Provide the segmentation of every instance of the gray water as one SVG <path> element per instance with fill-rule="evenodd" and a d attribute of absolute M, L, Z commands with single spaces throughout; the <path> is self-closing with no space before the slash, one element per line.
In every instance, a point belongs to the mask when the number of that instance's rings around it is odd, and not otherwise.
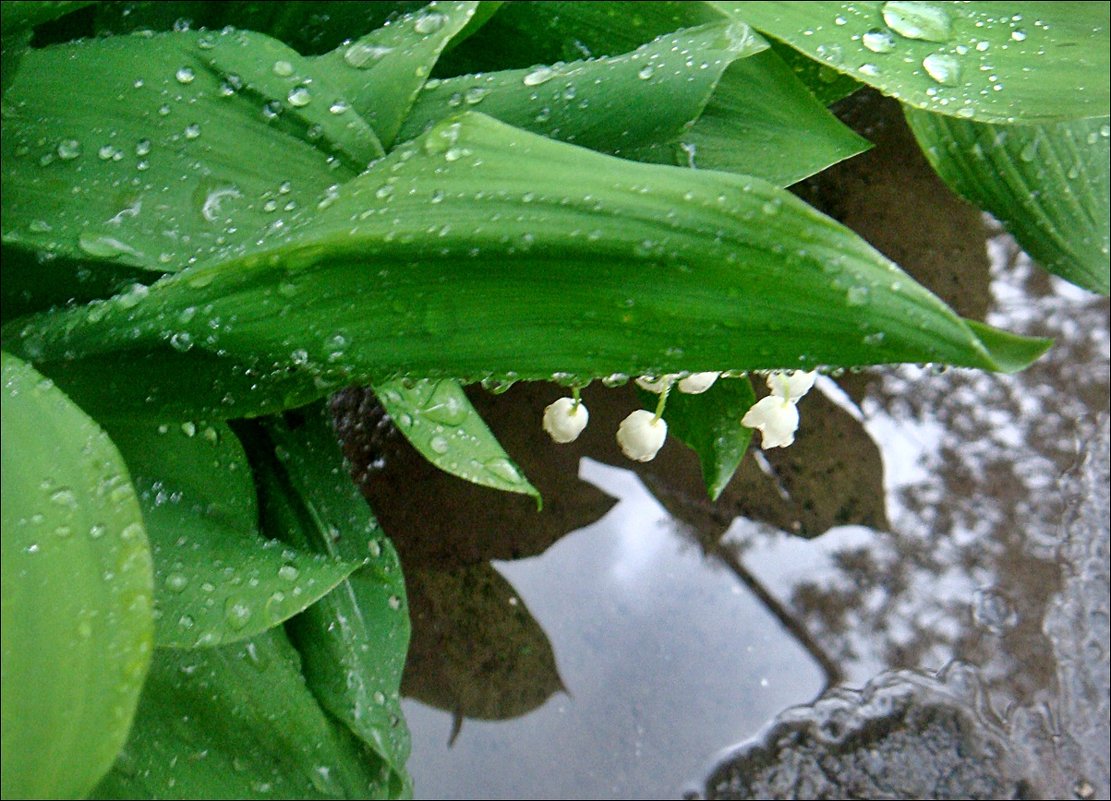
<path fill-rule="evenodd" d="M 878 148 L 799 189 L 809 200 L 850 225 L 962 312 L 1011 331 L 1055 337 L 1056 346 L 1032 368 L 1015 376 L 910 367 L 879 368 L 825 379 L 799 405 L 803 425 L 792 448 L 749 455 L 719 503 L 708 503 L 693 454 L 672 440 L 653 463 L 634 466 L 618 454 L 612 432 L 638 401 L 629 389 L 588 388 L 589 428 L 574 446 L 554 446 L 540 428 L 541 409 L 564 391 L 552 385 L 520 385 L 497 397 L 474 391 L 475 404 L 546 500 L 539 514 L 531 500 L 467 485 L 422 463 L 358 392 L 339 403 L 347 444 L 372 504 L 403 555 L 415 635 L 402 691 L 414 747 L 410 764 L 418 798 L 677 797 L 683 794 L 734 797 L 1109 797 L 1108 534 L 1109 304 L 1041 272 L 991 220 L 948 195 L 916 153 L 891 113 L 867 132 Z"/>

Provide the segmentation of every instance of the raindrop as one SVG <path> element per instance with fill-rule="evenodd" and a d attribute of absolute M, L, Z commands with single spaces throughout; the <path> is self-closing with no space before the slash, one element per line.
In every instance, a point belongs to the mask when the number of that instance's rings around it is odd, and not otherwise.
<path fill-rule="evenodd" d="M 98 157 L 102 160 L 120 160 L 122 157 L 122 152 L 117 148 L 111 145 L 104 145 L 99 148 L 97 152 Z"/>
<path fill-rule="evenodd" d="M 489 90 L 483 87 L 475 86 L 467 90 L 464 95 L 464 99 L 468 105 L 476 105 L 482 101 L 489 93 Z"/>
<path fill-rule="evenodd" d="M 384 705 L 386 701 L 386 695 L 381 691 L 374 691 L 373 696 L 374 702 L 380 705 Z"/>
<path fill-rule="evenodd" d="M 151 140 L 143 138 L 137 142 L 135 148 L 135 154 L 140 157 L 148 155 L 151 152 L 152 146 Z"/>
<path fill-rule="evenodd" d="M 285 77 L 291 76 L 294 71 L 293 65 L 289 61 L 283 60 L 278 60 L 273 65 L 272 69 L 274 74 L 278 76 Z"/>
<path fill-rule="evenodd" d="M 496 457 L 485 462 L 484 466 L 488 472 L 501 479 L 510 483 L 520 483 L 522 479 L 521 475 L 515 465 L 506 458 L 502 457 Z"/>
<path fill-rule="evenodd" d="M 275 100 L 270 100 L 264 104 L 262 111 L 264 118 L 271 121 L 281 114 L 283 107 L 279 101 Z"/>
<path fill-rule="evenodd" d="M 345 112 L 349 109 L 349 105 L 344 100 L 340 99 L 332 103 L 329 107 L 329 111 L 333 114 L 341 114 Z"/>
<path fill-rule="evenodd" d="M 249 622 L 252 615 L 252 610 L 248 603 L 241 599 L 230 597 L 225 603 L 225 620 L 228 626 L 235 630 L 242 630 Z"/>
<path fill-rule="evenodd" d="M 75 493 L 69 488 L 59 488 L 50 494 L 50 499 L 52 503 L 72 509 L 77 507 L 77 498 Z"/>
<path fill-rule="evenodd" d="M 78 237 L 78 245 L 88 255 L 98 258 L 117 258 L 123 256 L 141 257 L 141 253 L 129 245 L 110 235 L 83 231 Z"/>
<path fill-rule="evenodd" d="M 870 63 L 865 63 L 858 68 L 860 73 L 867 76 L 872 77 L 879 75 L 880 71 L 877 65 Z"/>
<path fill-rule="evenodd" d="M 295 581 L 299 575 L 299 569 L 292 565 L 286 564 L 279 568 L 278 573 L 279 577 L 290 582 Z"/>
<path fill-rule="evenodd" d="M 1024 31 L 1020 30 L 1012 31 L 1011 36 L 1012 40 L 1019 42 L 1026 41 L 1027 35 Z"/>
<path fill-rule="evenodd" d="M 401 600 L 399 596 L 395 595 L 391 595 L 388 600 L 388 604 L 389 608 L 395 611 L 401 609 Z"/>
<path fill-rule="evenodd" d="M 185 128 L 184 133 L 186 139 L 193 140 L 197 139 L 201 133 L 200 125 L 196 123 L 192 123 Z"/>
<path fill-rule="evenodd" d="M 441 13 L 431 12 L 418 17 L 414 24 L 414 30 L 418 33 L 425 35 L 436 32 L 442 28 L 447 21 L 447 16 Z"/>
<path fill-rule="evenodd" d="M 446 454 L 450 449 L 450 444 L 446 437 L 441 435 L 437 435 L 432 437 L 429 442 L 429 446 L 432 451 L 437 454 L 442 455 Z"/>
<path fill-rule="evenodd" d="M 1035 138 L 1026 143 L 1020 152 L 1019 157 L 1024 162 L 1033 162 L 1037 156 L 1039 143 L 1037 139 Z"/>
<path fill-rule="evenodd" d="M 933 80 L 942 85 L 953 86 L 959 85 L 961 65 L 957 58 L 953 55 L 938 53 L 931 53 L 923 59 L 922 64 L 927 73 Z"/>
<path fill-rule="evenodd" d="M 67 139 L 59 143 L 56 151 L 59 158 L 63 160 L 72 160 L 78 158 L 81 154 L 81 146 L 79 141 L 75 139 Z"/>
<path fill-rule="evenodd" d="M 180 427 L 182 432 L 188 437 L 193 437 L 196 433 L 196 424 L 190 421 L 182 423 Z"/>
<path fill-rule="evenodd" d="M 308 88 L 302 85 L 294 88 L 287 94 L 287 99 L 290 104 L 295 107 L 303 107 L 309 104 L 312 98 Z"/>
<path fill-rule="evenodd" d="M 901 2 L 893 1 L 883 4 L 882 13 L 885 23 L 898 34 L 906 38 L 937 42 L 947 42 L 952 37 L 952 24 L 948 13 L 945 9 L 926 2 Z"/>
<path fill-rule="evenodd" d="M 193 344 L 191 334 L 184 332 L 175 332 L 170 338 L 170 345 L 176 350 L 180 352 L 187 352 L 192 348 Z"/>
<path fill-rule="evenodd" d="M 871 29 L 862 36 L 862 43 L 869 51 L 877 53 L 888 53 L 894 50 L 896 46 L 896 40 L 889 31 L 878 29 Z"/>
<path fill-rule="evenodd" d="M 183 66 L 176 71 L 175 77 L 178 82 L 185 85 L 192 83 L 195 78 L 195 73 L 193 69 L 187 66 Z"/>
<path fill-rule="evenodd" d="M 525 86 L 536 86 L 545 83 L 555 76 L 555 72 L 550 66 L 541 66 L 531 71 L 524 76 L 522 80 Z"/>
<path fill-rule="evenodd" d="M 446 425 L 459 426 L 468 419 L 468 408 L 462 399 L 452 391 L 452 382 L 441 382 L 433 391 L 426 405 L 422 410 L 422 414 L 432 421 Z"/>
<path fill-rule="evenodd" d="M 654 66 L 649 64 L 644 66 L 638 71 L 637 75 L 639 79 L 644 80 L 648 79 L 654 74 L 655 70 Z"/>
<path fill-rule="evenodd" d="M 168 575 L 165 582 L 166 587 L 173 592 L 179 593 L 185 590 L 189 583 L 189 578 L 185 575 L 179 572 L 175 572 Z"/>
<path fill-rule="evenodd" d="M 831 64 L 841 64 L 843 60 L 843 50 L 839 45 L 833 44 L 820 44 L 816 49 L 816 53 L 818 57 Z"/>
<path fill-rule="evenodd" d="M 847 303 L 851 306 L 859 306 L 863 305 L 867 302 L 869 294 L 869 289 L 864 286 L 852 286 L 847 293 Z"/>
<path fill-rule="evenodd" d="M 393 50 L 394 48 L 358 42 L 348 47 L 344 54 L 344 61 L 350 66 L 360 69 L 368 69 Z"/>

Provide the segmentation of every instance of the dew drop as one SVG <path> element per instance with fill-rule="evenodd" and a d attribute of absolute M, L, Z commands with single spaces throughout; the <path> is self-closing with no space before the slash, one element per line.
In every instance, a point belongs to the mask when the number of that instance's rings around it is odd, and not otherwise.
<path fill-rule="evenodd" d="M 654 66 L 650 65 L 646 65 L 638 71 L 637 75 L 639 79 L 644 80 L 649 79 L 655 72 Z"/>
<path fill-rule="evenodd" d="M 952 37 L 952 24 L 949 14 L 945 9 L 927 2 L 894 1 L 883 4 L 882 13 L 885 23 L 898 34 L 906 38 L 937 42 L 946 42 Z"/>
<path fill-rule="evenodd" d="M 399 610 L 401 607 L 401 600 L 399 596 L 395 595 L 391 595 L 388 599 L 388 605 L 391 610 Z"/>
<path fill-rule="evenodd" d="M 475 86 L 467 90 L 464 95 L 464 99 L 468 105 L 476 105 L 482 101 L 489 93 L 489 90 L 483 87 Z"/>
<path fill-rule="evenodd" d="M 250 606 L 246 601 L 232 597 L 225 602 L 225 620 L 228 626 L 234 630 L 241 630 L 246 627 L 252 616 L 252 611 Z"/>
<path fill-rule="evenodd" d="M 506 458 L 502 457 L 496 457 L 485 462 L 484 466 L 486 470 L 498 478 L 510 483 L 520 483 L 522 479 L 521 475 L 515 465 Z"/>
<path fill-rule="evenodd" d="M 175 77 L 178 82 L 184 85 L 192 83 L 195 78 L 195 73 L 193 69 L 187 66 L 183 66 L 176 71 Z"/>
<path fill-rule="evenodd" d="M 185 590 L 189 583 L 189 578 L 181 572 L 173 572 L 168 575 L 165 582 L 166 587 L 173 592 L 179 593 Z"/>
<path fill-rule="evenodd" d="M 447 16 L 441 13 L 434 12 L 424 14 L 416 19 L 414 26 L 414 30 L 418 33 L 425 35 L 433 33 L 441 29 L 447 21 Z"/>
<path fill-rule="evenodd" d="M 348 47 L 344 54 L 344 61 L 350 66 L 360 69 L 368 69 L 385 56 L 392 52 L 394 48 L 358 42 Z"/>
<path fill-rule="evenodd" d="M 928 75 L 937 83 L 948 86 L 959 86 L 961 67 L 959 60 L 953 55 L 938 53 L 931 53 L 923 59 L 922 64 Z"/>
<path fill-rule="evenodd" d="M 201 126 L 197 123 L 192 123 L 185 128 L 184 133 L 186 139 L 191 140 L 197 139 L 201 134 Z"/>
<path fill-rule="evenodd" d="M 272 70 L 275 75 L 282 77 L 287 77 L 292 75 L 294 71 L 294 67 L 289 61 L 283 60 L 278 60 L 273 65 Z"/>
<path fill-rule="evenodd" d="M 309 104 L 312 99 L 311 93 L 307 87 L 302 85 L 294 88 L 287 94 L 287 99 L 290 104 L 295 107 L 303 107 Z"/>
<path fill-rule="evenodd" d="M 437 435 L 432 437 L 429 443 L 429 447 L 435 454 L 444 455 L 450 450 L 450 444 L 446 437 L 441 435 Z"/>
<path fill-rule="evenodd" d="M 298 578 L 299 574 L 298 568 L 292 565 L 287 564 L 281 566 L 278 571 L 279 577 L 290 582 L 294 581 Z"/>
<path fill-rule="evenodd" d="M 524 76 L 522 81 L 525 86 L 535 86 L 540 85 L 552 79 L 556 73 L 550 66 L 541 66 L 531 71 Z"/>
<path fill-rule="evenodd" d="M 59 143 L 56 151 L 59 158 L 63 160 L 72 160 L 78 158 L 81 154 L 81 146 L 79 141 L 75 139 L 67 139 Z"/>
<path fill-rule="evenodd" d="M 862 36 L 862 42 L 865 48 L 874 53 L 888 53 L 893 51 L 896 46 L 896 41 L 893 35 L 887 30 L 875 29 L 871 29 Z"/>

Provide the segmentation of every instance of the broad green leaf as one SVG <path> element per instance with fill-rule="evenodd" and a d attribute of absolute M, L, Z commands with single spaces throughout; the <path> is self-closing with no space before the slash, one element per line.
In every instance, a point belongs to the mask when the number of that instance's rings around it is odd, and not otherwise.
<path fill-rule="evenodd" d="M 451 39 L 464 28 L 475 13 L 478 2 L 432 2 L 425 8 L 405 15 L 388 26 L 380 28 L 315 60 L 317 68 L 342 90 L 345 100 L 372 125 L 382 142 L 390 147 L 440 54 Z"/>
<path fill-rule="evenodd" d="M 1104 3 L 942 2 L 716 2 L 718 8 L 787 43 L 830 68 L 848 75 L 914 107 L 982 122 L 1040 124 L 1081 117 L 1106 117 L 1111 96 L 1111 43 L 1108 5 Z"/>
<path fill-rule="evenodd" d="M 126 738 L 151 657 L 153 629 L 151 560 L 138 503 L 125 464 L 108 436 L 80 409 L 31 366 L 5 352 L 2 356 L 2 484 L 3 506 L 2 569 L 2 790 L 4 798 L 71 798 L 85 795 L 109 768 Z"/>
<path fill-rule="evenodd" d="M 717 22 L 663 35 L 629 53 L 561 64 L 462 76 L 444 80 L 422 93 L 402 129 L 400 139 L 412 138 L 461 107 L 474 109 L 512 125 L 603 152 L 620 153 L 630 149 L 673 140 L 697 120 L 727 66 L 768 46 L 747 27 L 722 19 Z"/>
<path fill-rule="evenodd" d="M 753 430 L 740 425 L 740 420 L 756 400 L 750 380 L 746 378 L 721 378 L 708 390 L 700 394 L 685 394 L 673 388 L 668 397 L 663 418 L 667 423 L 669 432 L 689 446 L 698 454 L 707 491 L 711 500 L 716 501 L 734 474 L 752 439 Z M 656 408 L 658 396 L 641 390 L 637 391 L 645 407 L 652 410 Z"/>
<path fill-rule="evenodd" d="M 322 77 L 305 73 L 305 61 L 289 62 L 293 74 L 312 80 L 317 97 L 301 108 L 284 98 L 279 105 L 255 79 L 279 60 L 296 57 L 282 45 L 257 34 L 221 30 L 218 34 L 191 32 L 88 40 L 28 52 L 13 86 L 5 93 L 2 151 L 4 242 L 76 259 L 133 265 L 157 273 L 175 271 L 216 254 L 232 253 L 279 235 L 316 210 L 329 188 L 366 165 L 349 155 L 356 141 L 364 142 L 367 161 L 373 149 L 368 128 L 350 115 L 351 130 L 326 108 L 333 100 Z M 252 53 L 259 63 L 246 77 L 220 71 L 220 62 L 252 63 Z M 337 119 L 331 127 L 310 130 L 321 113 Z"/>
<path fill-rule="evenodd" d="M 375 385 L 376 397 L 402 433 L 426 459 L 444 471 L 477 484 L 507 491 L 531 495 L 540 503 L 540 495 L 505 452 L 468 399 L 458 382 L 449 379 L 416 381 L 396 380 Z"/>
<path fill-rule="evenodd" d="M 471 37 L 443 56 L 436 66 L 435 76 L 441 78 L 471 73 L 488 72 L 617 55 L 631 51 L 656 38 L 682 29 L 720 22 L 728 15 L 706 3 L 698 2 L 519 2 L 505 3 L 487 23 Z"/>
<path fill-rule="evenodd" d="M 273 629 L 252 639 L 224 647 L 193 650 L 159 649 L 156 653 L 129 740 L 115 766 L 94 792 L 92 798 L 363 798 L 384 796 L 375 774 L 367 768 L 365 751 L 344 728 L 335 724 L 319 706 L 306 686 L 298 656 L 280 629 Z"/>
<path fill-rule="evenodd" d="M 468 66 L 484 75 L 448 78 L 420 98 L 404 130 L 415 136 L 430 121 L 444 116 L 443 105 L 470 106 L 505 122 L 569 142 L 639 160 L 735 171 L 786 186 L 865 149 L 867 144 L 833 117 L 772 53 L 762 52 L 768 44 L 745 29 L 737 33 L 739 51 L 719 66 L 725 70 L 697 70 L 700 91 L 689 88 L 690 50 L 706 60 L 713 49 L 699 42 L 728 27 L 727 17 L 704 3 L 601 3 L 515 3 L 502 9 L 474 39 L 460 48 L 469 58 L 446 57 L 448 64 Z M 538 74 L 537 60 L 573 60 L 556 68 L 542 86 L 524 87 L 523 77 Z M 503 59 L 526 68 L 514 71 L 489 72 L 505 66 Z M 646 58 L 653 63 L 648 79 L 639 77 Z M 666 102 L 656 83 L 675 87 Z M 619 67 L 628 60 L 634 68 L 625 75 Z M 582 62 L 583 52 L 600 58 Z M 608 110 L 604 119 L 597 116 L 599 107 Z M 595 77 L 606 82 L 592 88 Z"/>
<path fill-rule="evenodd" d="M 284 546 L 279 541 L 259 536 L 256 494 L 248 462 L 236 435 L 225 423 L 200 421 L 165 423 L 111 420 L 106 424 L 129 467 L 135 483 L 152 548 L 155 572 L 156 645 L 166 647 L 188 648 L 220 645 L 251 637 L 299 613 L 333 589 L 360 564 L 359 560 L 344 562 Z"/>
<path fill-rule="evenodd" d="M 446 121 L 342 188 L 336 200 L 308 226 L 258 255 L 198 266 L 96 307 L 48 313 L 8 324 L 9 341 L 36 354 L 46 369 L 81 357 L 117 354 L 112 364 L 120 382 L 130 373 L 139 392 L 115 402 L 143 406 L 162 380 L 156 359 L 142 354 L 170 350 L 164 343 L 185 335 L 199 355 L 215 351 L 254 370 L 255 390 L 229 399 L 210 359 L 192 392 L 200 416 L 241 416 L 292 404 L 293 397 L 268 391 L 270 377 L 285 391 L 290 370 L 313 376 L 314 397 L 353 381 L 382 382 L 402 375 L 477 380 L 493 373 L 546 380 L 559 371 L 582 377 L 728 369 L 744 370 L 907 362 L 935 362 L 1011 371 L 1042 354 L 1048 342 L 1010 337 L 1005 359 L 956 315 L 858 237 L 787 193 L 763 181 L 729 174 L 636 164 L 539 137 L 472 113 Z M 175 363 L 178 383 L 189 364 L 186 357 Z"/>
<path fill-rule="evenodd" d="M 1002 126 L 966 121 L 906 108 L 907 121 L 934 168 L 955 191 L 1000 220 L 1032 257 L 1048 270 L 1086 289 L 1104 294 L 1109 292 L 1109 228 L 1111 224 L 1111 128 L 1108 117 L 1034 126 Z"/>
<path fill-rule="evenodd" d="M 870 144 L 843 124 L 819 103 L 775 52 L 765 51 L 730 65 L 693 127 L 672 144 L 655 147 L 658 153 L 666 148 L 663 158 L 631 154 L 634 158 L 708 169 L 724 170 L 758 177 L 780 186 L 790 185 L 869 148 Z"/>
<path fill-rule="evenodd" d="M 376 755 L 391 796 L 405 795 L 411 782 L 405 769 L 410 743 L 400 706 L 399 688 L 410 636 L 405 583 L 397 556 L 349 475 L 323 404 L 288 415 L 286 421 L 270 420 L 265 424 L 267 452 L 258 453 L 254 463 L 260 479 L 264 526 L 295 547 L 350 561 L 369 559 L 368 563 L 350 576 L 338 589 L 286 625 L 288 632 L 301 653 L 308 685 L 322 706 L 351 729 Z"/>

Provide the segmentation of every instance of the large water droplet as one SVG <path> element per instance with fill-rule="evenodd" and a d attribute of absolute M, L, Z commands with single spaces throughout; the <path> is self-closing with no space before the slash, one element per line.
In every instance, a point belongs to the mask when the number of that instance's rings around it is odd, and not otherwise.
<path fill-rule="evenodd" d="M 484 466 L 486 470 L 498 478 L 511 483 L 520 483 L 522 479 L 521 475 L 515 465 L 506 458 L 502 457 L 496 457 L 485 462 Z"/>
<path fill-rule="evenodd" d="M 442 28 L 447 21 L 447 16 L 441 13 L 435 12 L 428 12 L 417 18 L 414 24 L 414 30 L 418 33 L 425 35 L 436 32 Z"/>
<path fill-rule="evenodd" d="M 879 53 L 887 53 L 893 51 L 896 46 L 896 40 L 889 30 L 873 29 L 865 33 L 862 37 L 862 42 L 865 47 L 872 52 Z"/>
<path fill-rule="evenodd" d="M 58 157 L 64 160 L 72 160 L 78 158 L 81 154 L 81 146 L 79 141 L 75 139 L 67 139 L 59 143 L 56 150 Z"/>
<path fill-rule="evenodd" d="M 937 83 L 948 86 L 955 86 L 960 84 L 961 65 L 957 57 L 952 55 L 939 53 L 931 53 L 924 58 L 922 64 L 928 75 Z"/>
<path fill-rule="evenodd" d="M 234 630 L 242 630 L 249 622 L 252 615 L 252 610 L 249 604 L 245 600 L 233 597 L 229 597 L 225 603 L 225 620 L 228 626 Z"/>
<path fill-rule="evenodd" d="M 434 435 L 429 442 L 429 446 L 432 451 L 437 454 L 442 455 L 446 454 L 450 449 L 450 444 L 447 438 L 441 435 Z"/>
<path fill-rule="evenodd" d="M 893 0 L 884 4 L 882 12 L 885 23 L 894 31 L 905 38 L 937 42 L 947 42 L 952 37 L 952 24 L 949 14 L 945 9 L 927 2 L 901 2 Z"/>
<path fill-rule="evenodd" d="M 361 42 L 357 42 L 346 49 L 343 60 L 350 66 L 360 69 L 368 69 L 393 50 L 393 48 Z"/>
<path fill-rule="evenodd" d="M 289 61 L 283 60 L 278 60 L 273 65 L 272 70 L 275 75 L 282 77 L 287 77 L 292 75 L 294 71 L 294 67 Z"/>
<path fill-rule="evenodd" d="M 550 66 L 541 66 L 531 71 L 524 76 L 522 81 L 525 86 L 536 86 L 544 83 L 552 79 L 556 73 Z"/>
<path fill-rule="evenodd" d="M 287 94 L 287 99 L 290 104 L 295 107 L 303 107 L 309 104 L 312 99 L 311 93 L 307 87 L 302 85 L 294 88 Z"/>
<path fill-rule="evenodd" d="M 142 256 L 141 252 L 117 238 L 107 234 L 84 231 L 78 237 L 78 245 L 84 252 L 93 257 L 109 259 L 125 256 L 132 256 L 138 258 Z"/>
<path fill-rule="evenodd" d="M 195 71 L 190 67 L 184 66 L 176 70 L 175 77 L 178 82 L 186 85 L 192 83 L 195 78 Z"/>

